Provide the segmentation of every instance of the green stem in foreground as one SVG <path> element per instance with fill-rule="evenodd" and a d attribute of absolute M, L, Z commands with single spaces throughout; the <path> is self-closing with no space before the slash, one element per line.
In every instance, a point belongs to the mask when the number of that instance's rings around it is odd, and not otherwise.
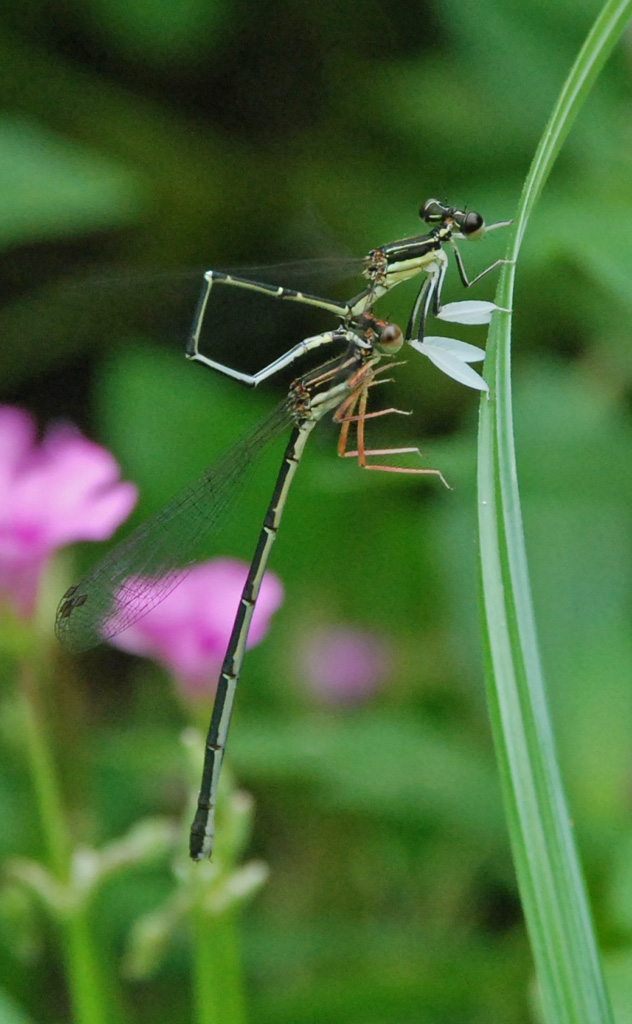
<path fill-rule="evenodd" d="M 100 966 L 102 955 L 94 941 L 94 931 L 90 921 L 88 908 L 83 904 L 74 910 L 66 920 L 60 923 L 65 949 L 65 962 L 67 982 L 69 988 L 73 1013 L 73 1020 L 78 1024 L 113 1024 L 119 1017 L 114 1018 Z"/>
<path fill-rule="evenodd" d="M 38 669 L 24 658 L 19 667 L 19 689 L 26 740 L 25 750 L 49 869 L 60 883 L 68 882 L 69 871 L 70 845 L 57 777 L 42 718 L 41 701 L 37 683 Z"/>
<path fill-rule="evenodd" d="M 89 898 L 78 881 L 73 878 L 71 845 L 54 760 L 50 749 L 38 683 L 39 664 L 23 656 L 19 668 L 20 692 L 26 740 L 25 750 L 49 871 L 59 890 L 66 893 L 65 906 L 56 906 L 55 901 L 48 902 L 48 910 L 54 918 L 61 937 L 65 970 L 75 1024 L 112 1024 L 113 1020 L 100 966 L 103 956 L 95 942 L 94 933 L 89 920 Z"/>
<path fill-rule="evenodd" d="M 194 924 L 194 996 L 196 1024 L 245 1024 L 246 1019 L 243 982 L 240 955 L 240 940 L 238 923 L 239 911 L 232 908 L 217 916 L 209 914 L 203 906 L 198 906 L 192 916 Z"/>

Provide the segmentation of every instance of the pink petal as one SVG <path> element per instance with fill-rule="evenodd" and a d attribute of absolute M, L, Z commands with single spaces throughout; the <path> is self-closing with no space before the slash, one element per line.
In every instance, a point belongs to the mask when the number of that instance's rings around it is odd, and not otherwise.
<path fill-rule="evenodd" d="M 19 616 L 25 618 L 30 617 L 34 611 L 40 574 L 44 563 L 44 559 L 27 561 L 22 564 L 18 563 L 11 564 L 0 562 L 0 594 L 10 595 L 13 608 Z"/>
<path fill-rule="evenodd" d="M 348 627 L 337 627 L 316 632 L 308 639 L 303 652 L 303 663 L 307 685 L 314 694 L 327 702 L 340 703 L 354 703 L 368 699 L 383 685 L 390 666 L 390 652 L 385 641 L 374 634 L 367 631 Z"/>
<path fill-rule="evenodd" d="M 0 405 L 0 479 L 3 489 L 20 464 L 29 456 L 36 437 L 35 425 L 31 416 L 23 410 L 15 407 Z M 0 493 L 0 503 L 7 496 Z"/>
<path fill-rule="evenodd" d="M 23 410 L 0 406 L 0 590 L 11 599 L 20 614 L 30 614 L 35 598 L 38 577 L 48 557 L 60 545 L 81 539 L 103 539 L 109 536 L 131 510 L 136 500 L 136 489 L 132 484 L 120 482 L 118 464 L 108 452 L 84 438 L 71 426 L 58 426 L 51 429 L 41 444 L 36 443 L 33 419 Z"/>
<path fill-rule="evenodd" d="M 114 638 L 112 642 L 121 648 L 136 654 L 155 658 L 173 672 L 182 689 L 189 694 L 207 692 L 216 681 L 228 642 L 246 578 L 247 565 L 231 559 L 216 559 L 195 566 L 174 591 L 137 622 Z M 258 643 L 267 631 L 270 617 L 283 601 L 283 587 L 273 574 L 265 574 L 250 630 L 248 647 Z"/>
<path fill-rule="evenodd" d="M 129 513 L 135 501 L 127 483 L 120 504 L 120 519 L 112 523 L 108 522 L 116 512 L 117 502 L 112 506 L 110 500 L 113 489 L 123 486 L 119 482 L 119 467 L 111 454 L 68 427 L 57 427 L 49 433 L 40 451 L 40 465 L 27 475 L 23 483 L 21 497 L 25 507 L 31 506 L 46 488 L 51 542 L 57 545 L 77 539 L 99 538 L 109 535 Z M 106 509 L 99 509 L 102 498 L 106 498 Z"/>

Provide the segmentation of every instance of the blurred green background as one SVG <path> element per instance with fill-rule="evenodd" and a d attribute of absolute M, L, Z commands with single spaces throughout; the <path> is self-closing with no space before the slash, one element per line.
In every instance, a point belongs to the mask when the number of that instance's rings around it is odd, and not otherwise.
<path fill-rule="evenodd" d="M 407 3 L 213 0 L 32 0 L 3 10 L 0 25 L 0 295 L 1 401 L 24 405 L 41 418 L 68 417 L 113 451 L 142 494 L 135 521 L 148 514 L 279 399 L 273 384 L 253 393 L 185 362 L 182 351 L 198 284 L 181 270 L 354 254 L 419 231 L 418 207 L 430 195 L 483 212 L 488 222 L 512 216 L 524 175 L 557 92 L 599 6 L 586 0 Z M 476 396 L 412 356 L 379 398 L 415 413 L 410 419 L 376 420 L 370 435 L 380 444 L 421 444 L 426 466 L 440 466 L 454 491 L 429 481 L 363 473 L 335 458 L 334 428 L 319 430 L 301 468 L 271 564 L 287 591 L 266 642 L 247 656 L 229 750 L 230 766 L 258 803 L 251 853 L 270 863 L 270 882 L 243 920 L 250 1017 L 259 1024 L 521 1023 L 532 1019 L 532 975 L 495 775 L 477 633 L 475 478 Z M 514 365 L 518 459 L 536 612 L 564 776 L 619 1021 L 632 1020 L 631 700 L 632 450 L 630 317 L 632 310 L 632 58 L 629 34 L 603 74 L 563 152 L 526 237 L 516 296 Z M 179 813 L 182 800 L 180 730 L 186 718 L 166 674 L 106 649 L 76 664 L 72 688 L 58 696 L 58 753 L 81 841 L 96 843 L 115 837 L 144 813 Z M 342 625 L 369 630 L 390 651 L 391 669 L 378 695 L 358 708 L 326 707 L 305 686 L 303 652 L 314 631 Z M 23 936 L 5 923 L 0 929 L 0 967 L 7 991 L 39 1020 L 66 1019 L 57 957 L 38 928 Z M 0 791 L 2 856 L 36 851 L 37 829 L 25 806 L 29 785 L 5 718 Z M 168 873 L 155 872 L 116 882 L 99 903 L 104 948 L 117 957 L 136 914 L 150 909 L 168 887 Z M 138 1020 L 187 1020 L 185 937 L 155 977 L 131 989 Z M 249 558 L 279 452 L 274 451 L 256 478 L 216 551 Z M 227 341 L 257 368 L 292 342 L 271 309 L 264 321 L 221 326 Z M 503 253 L 501 232 L 461 250 L 473 273 Z M 379 310 L 404 321 L 411 296 L 402 287 Z M 58 572 L 72 577 L 97 554 L 86 548 Z M 463 297 L 454 266 L 445 291 L 449 302 Z M 483 328 L 457 329 L 462 340 L 484 343 Z M 476 298 L 493 297 L 492 277 L 476 287 Z M 30 984 L 34 967 L 46 982 L 41 992 Z"/>

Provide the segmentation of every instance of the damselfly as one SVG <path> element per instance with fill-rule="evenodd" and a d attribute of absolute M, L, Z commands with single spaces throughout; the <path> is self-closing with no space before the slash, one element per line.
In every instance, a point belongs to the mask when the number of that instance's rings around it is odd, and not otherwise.
<path fill-rule="evenodd" d="M 403 239 L 372 250 L 360 264 L 361 272 L 369 285 L 347 302 L 324 298 L 284 286 L 260 282 L 220 271 L 209 270 L 205 273 L 203 288 L 187 348 L 187 355 L 248 385 L 255 386 L 289 365 L 308 350 L 304 340 L 255 374 L 247 374 L 221 364 L 200 351 L 200 340 L 206 312 L 213 287 L 220 285 L 235 287 L 275 299 L 302 304 L 333 313 L 346 325 L 362 314 L 372 313 L 374 303 L 398 284 L 423 274 L 424 279 L 415 300 L 406 331 L 406 340 L 423 341 L 427 317 L 431 313 L 440 317 L 443 285 L 448 266 L 448 257 L 443 247 L 448 246 L 452 249 L 463 286 L 468 288 L 506 261 L 499 258 L 470 280 L 467 273 L 455 239 L 476 239 L 491 231 L 509 225 L 511 221 L 498 222 L 487 227 L 481 215 L 473 211 L 460 210 L 432 199 L 425 202 L 420 210 L 420 218 L 432 227 L 428 233 Z M 325 344 L 336 336 L 334 331 L 318 335 L 318 344 Z M 452 316 L 448 313 L 443 319 L 459 320 L 458 312 Z M 316 339 L 309 340 L 316 348 Z"/>
<path fill-rule="evenodd" d="M 463 285 L 468 287 L 504 261 L 498 259 L 470 282 L 453 238 L 474 237 L 485 231 L 481 215 L 458 210 L 430 199 L 421 209 L 422 220 L 435 225 L 429 233 L 372 250 L 363 265 L 368 286 L 347 303 L 318 298 L 305 292 L 265 284 L 214 271 L 206 272 L 204 289 L 187 350 L 187 356 L 252 386 L 278 372 L 305 353 L 336 342 L 346 345 L 346 352 L 293 382 L 286 400 L 262 423 L 234 445 L 214 465 L 114 548 L 76 585 L 66 591 L 57 611 L 56 632 L 61 644 L 74 653 L 84 651 L 124 630 L 166 597 L 176 587 L 197 560 L 201 540 L 219 527 L 246 472 L 271 440 L 291 426 L 292 430 L 247 578 L 221 672 L 207 740 L 201 788 L 191 833 L 190 854 L 196 860 L 212 855 L 215 805 L 218 781 L 236 689 L 255 603 L 289 489 L 308 438 L 315 425 L 329 412 L 341 426 L 338 455 L 356 458 L 362 469 L 436 475 L 445 483 L 439 470 L 367 462 L 367 457 L 419 452 L 417 448 L 366 449 L 365 421 L 385 414 L 405 414 L 394 407 L 367 413 L 368 392 L 396 362 L 377 367 L 383 357 L 397 353 L 406 340 L 454 378 L 479 389 L 487 386 L 467 364 L 483 357 L 483 351 L 452 339 L 423 337 L 427 313 L 441 314 L 441 293 L 448 262 L 443 246 L 452 246 Z M 211 288 L 216 282 L 311 306 L 336 314 L 342 322 L 336 329 L 308 337 L 255 375 L 246 375 L 213 360 L 199 351 L 200 332 Z M 373 318 L 372 305 L 396 284 L 424 273 L 405 336 L 397 326 Z M 347 450 L 350 429 L 354 428 L 357 442 L 355 450 Z M 486 307 L 484 318 L 489 319 L 491 303 L 453 304 Z M 447 314 L 444 318 L 458 320 L 460 314 Z"/>
<path fill-rule="evenodd" d="M 365 446 L 365 424 L 368 419 L 389 414 L 407 414 L 393 407 L 367 413 L 368 390 L 384 379 L 382 374 L 398 362 L 377 366 L 384 357 L 398 354 L 404 342 L 400 328 L 364 314 L 320 339 L 321 343 L 346 342 L 346 352 L 293 382 L 286 400 L 262 423 L 232 447 L 214 465 L 108 553 L 77 585 L 71 587 L 64 595 L 57 611 L 56 632 L 61 644 L 72 652 L 82 652 L 122 631 L 160 602 L 184 577 L 196 559 L 195 551 L 201 537 L 218 528 L 242 477 L 270 440 L 291 425 L 292 429 L 247 578 L 221 672 L 209 730 L 198 806 L 191 832 L 190 853 L 194 861 L 212 855 L 214 829 L 214 814 L 218 781 L 234 699 L 254 607 L 291 484 L 311 430 L 329 412 L 341 426 L 338 455 L 356 458 L 362 468 L 379 471 L 435 475 L 445 483 L 439 470 L 401 467 L 367 461 L 369 457 L 419 452 L 414 447 L 371 449 Z M 354 428 L 357 442 L 354 451 L 347 448 L 350 430 Z M 463 348 L 479 354 L 461 357 L 465 359 L 481 358 L 482 353 L 469 345 Z"/>

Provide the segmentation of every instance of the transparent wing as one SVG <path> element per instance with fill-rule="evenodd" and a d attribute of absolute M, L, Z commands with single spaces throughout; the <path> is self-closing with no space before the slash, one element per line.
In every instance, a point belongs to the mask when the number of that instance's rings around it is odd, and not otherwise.
<path fill-rule="evenodd" d="M 211 533 L 219 531 L 248 471 L 266 446 L 292 423 L 292 415 L 284 402 L 266 419 L 232 446 L 198 479 L 183 489 L 109 552 L 81 581 L 66 592 L 59 605 L 56 618 L 56 634 L 61 644 L 74 654 L 85 651 L 114 636 L 135 622 L 164 599 L 185 577 L 200 556 L 201 547 Z"/>

